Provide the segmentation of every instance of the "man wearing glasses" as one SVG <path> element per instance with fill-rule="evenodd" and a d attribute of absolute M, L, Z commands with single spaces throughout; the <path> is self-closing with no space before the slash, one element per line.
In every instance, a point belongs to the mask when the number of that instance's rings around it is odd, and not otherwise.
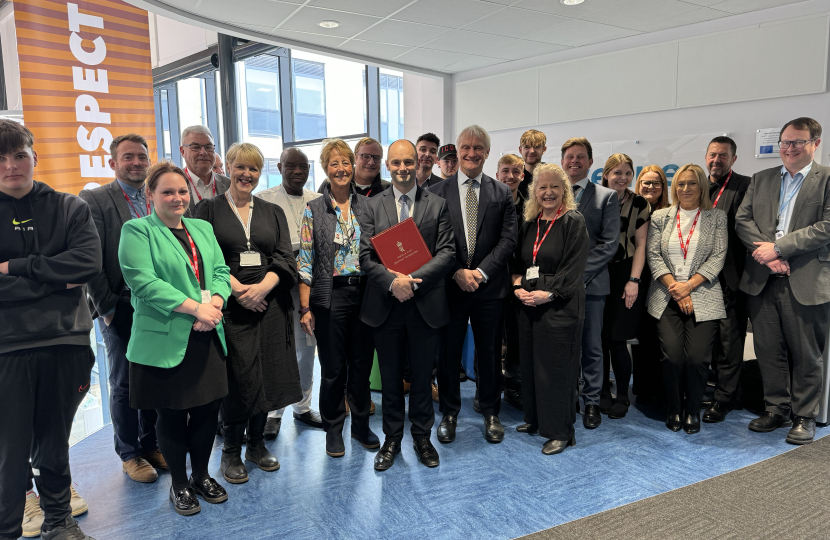
<path fill-rule="evenodd" d="M 357 193 L 371 198 L 378 195 L 390 187 L 391 183 L 381 178 L 381 167 L 383 159 L 383 149 L 379 142 L 369 136 L 358 141 L 354 149 L 356 159 L 352 183 Z M 318 189 L 318 193 L 323 194 L 326 186 L 329 182 L 327 178 Z"/>
<path fill-rule="evenodd" d="M 748 294 L 747 305 L 764 388 L 766 409 L 763 415 L 749 423 L 749 429 L 758 432 L 768 432 L 793 425 L 785 439 L 792 444 L 805 444 L 813 441 L 822 392 L 822 365 L 826 349 L 830 316 L 830 168 L 816 163 L 814 157 L 820 142 L 822 128 L 816 120 L 802 117 L 786 123 L 780 134 L 780 156 L 784 165 L 759 172 L 754 175 L 736 218 L 737 233 L 750 253 L 739 288 Z"/>
<path fill-rule="evenodd" d="M 216 149 L 213 136 L 208 128 L 202 125 L 194 125 L 186 128 L 182 133 L 180 151 L 185 163 L 184 173 L 188 181 L 188 188 L 190 192 L 189 216 L 193 211 L 197 203 L 206 198 L 211 198 L 224 193 L 230 187 L 230 179 L 226 176 L 214 172 L 215 154 Z"/>

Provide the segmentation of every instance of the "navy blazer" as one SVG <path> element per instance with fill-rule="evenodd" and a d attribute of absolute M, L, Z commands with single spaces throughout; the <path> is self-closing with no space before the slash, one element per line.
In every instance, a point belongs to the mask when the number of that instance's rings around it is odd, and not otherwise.
<path fill-rule="evenodd" d="M 590 249 L 584 277 L 587 295 L 606 295 L 610 293 L 610 281 L 607 265 L 616 252 L 619 243 L 620 227 L 619 201 L 617 194 L 614 190 L 595 184 L 589 181 L 581 198 L 577 209 L 584 217 L 590 240 Z"/>

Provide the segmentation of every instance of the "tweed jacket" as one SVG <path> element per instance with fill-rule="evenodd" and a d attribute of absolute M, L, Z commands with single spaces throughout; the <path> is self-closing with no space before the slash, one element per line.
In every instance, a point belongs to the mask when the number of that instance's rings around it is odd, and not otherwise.
<path fill-rule="evenodd" d="M 728 242 L 727 237 L 727 214 L 719 208 L 701 212 L 698 228 L 698 241 L 690 269 L 690 275 L 699 274 L 707 280 L 691 293 L 695 319 L 698 322 L 721 319 L 726 317 L 722 290 L 718 277 L 725 262 Z M 647 303 L 649 314 L 659 319 L 672 299 L 668 289 L 658 278 L 664 275 L 676 273 L 668 253 L 669 241 L 677 235 L 675 223 L 678 206 L 655 211 L 652 215 L 648 233 L 647 248 L 648 264 L 654 278 L 649 290 Z"/>

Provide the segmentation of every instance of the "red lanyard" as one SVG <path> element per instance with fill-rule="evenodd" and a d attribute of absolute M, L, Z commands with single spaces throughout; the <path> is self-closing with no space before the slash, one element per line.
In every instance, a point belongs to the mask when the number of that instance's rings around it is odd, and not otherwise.
<path fill-rule="evenodd" d="M 372 193 L 372 189 L 369 189 L 366 193 L 365 195 L 367 198 L 370 197 L 371 193 Z"/>
<path fill-rule="evenodd" d="M 191 177 L 187 168 L 182 171 L 185 173 L 186 177 L 192 186 L 195 193 L 200 202 L 203 198 L 200 194 L 196 186 Z M 212 194 L 215 198 L 216 194 L 216 185 L 215 178 L 212 177 L 211 185 L 212 187 Z M 211 172 L 212 176 L 214 174 Z"/>
<path fill-rule="evenodd" d="M 719 200 L 727 185 L 729 180 L 730 180 L 732 173 L 731 169 L 723 185 L 719 191 L 717 196 L 714 202 L 713 207 L 716 208 Z"/>
<path fill-rule="evenodd" d="M 681 251 L 683 255 L 684 261 L 686 260 L 691 238 L 693 234 L 696 227 L 697 222 L 701 212 L 699 208 L 698 210 L 684 246 L 680 223 L 680 216 L 681 210 L 678 205 L 676 216 L 676 221 Z"/>
<path fill-rule="evenodd" d="M 192 259 L 190 262 L 196 278 L 198 283 L 200 281 L 200 276 L 198 264 L 198 259 L 196 247 L 192 238 L 183 223 L 183 228 L 184 228 L 191 247 Z"/>
<path fill-rule="evenodd" d="M 123 193 L 124 197 L 137 216 L 142 217 L 144 217 L 137 210 L 133 204 L 131 200 L 121 186 L 119 184 L 119 187 L 122 191 L 122 195 Z M 147 211 L 146 215 L 145 216 L 150 214 L 150 203 L 148 200 L 146 203 Z"/>
<path fill-rule="evenodd" d="M 536 266 L 536 258 L 541 246 L 561 212 L 562 207 L 561 204 L 559 208 L 553 219 L 550 223 L 545 233 L 542 238 L 541 243 L 539 240 L 539 225 L 542 213 L 540 213 L 537 219 L 537 227 L 536 238 L 533 247 L 533 265 Z"/>

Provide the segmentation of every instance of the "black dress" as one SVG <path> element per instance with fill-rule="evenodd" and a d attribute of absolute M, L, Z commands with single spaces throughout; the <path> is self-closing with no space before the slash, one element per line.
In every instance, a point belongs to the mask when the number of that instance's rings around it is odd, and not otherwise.
<path fill-rule="evenodd" d="M 519 313 L 519 333 L 524 421 L 539 426 L 539 433 L 548 439 L 569 440 L 574 435 L 575 407 L 575 395 L 581 355 L 581 342 L 585 311 L 585 292 L 583 277 L 589 250 L 589 239 L 584 219 L 579 212 L 572 210 L 559 216 L 541 246 L 536 259 L 540 272 L 538 279 L 526 280 L 526 269 L 532 266 L 532 253 L 537 230 L 537 220 L 523 223 L 519 231 L 517 247 L 510 264 L 511 273 L 522 275 L 521 285 L 527 291 L 539 290 L 553 293 L 553 301 L 535 307 L 521 306 Z M 550 222 L 542 220 L 538 224 L 541 229 L 539 236 L 540 242 Z"/>
<path fill-rule="evenodd" d="M 267 272 L 275 272 L 279 278 L 279 283 L 265 298 L 268 304 L 264 313 L 243 308 L 232 295 L 223 313 L 225 334 L 228 353 L 227 374 L 229 391 L 222 403 L 222 417 L 224 422 L 235 423 L 244 421 L 256 414 L 276 410 L 301 400 L 302 396 L 294 340 L 291 291 L 297 284 L 297 269 L 291 246 L 290 233 L 283 210 L 279 206 L 260 199 L 255 199 L 251 223 L 251 249 L 260 253 L 260 266 L 240 266 L 240 254 L 248 249 L 243 227 L 225 196 L 202 200 L 195 208 L 195 216 L 212 224 L 216 238 L 232 276 L 243 284 L 255 284 L 261 282 Z"/>
<path fill-rule="evenodd" d="M 226 373 L 226 363 L 222 345 L 216 330 L 205 332 L 191 330 L 185 354 L 181 363 L 171 368 L 162 368 L 129 362 L 130 391 L 130 406 L 135 409 L 168 409 L 183 410 L 205 405 L 228 394 L 228 379 Z M 190 259 L 191 246 L 184 228 L 170 230 L 180 243 Z M 204 269 L 201 256 L 197 248 L 200 288 L 205 289 Z"/>

